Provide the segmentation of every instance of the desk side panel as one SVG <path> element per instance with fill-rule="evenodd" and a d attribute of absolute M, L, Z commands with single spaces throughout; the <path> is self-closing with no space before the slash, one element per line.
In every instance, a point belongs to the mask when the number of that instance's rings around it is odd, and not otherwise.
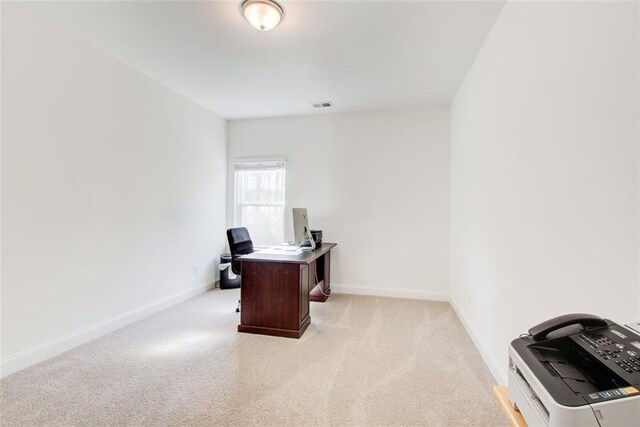
<path fill-rule="evenodd" d="M 298 331 L 300 327 L 300 268 L 299 264 L 263 262 L 243 262 L 241 296 L 242 300 L 241 315 L 241 325 L 254 326 Z"/>
<path fill-rule="evenodd" d="M 300 283 L 299 302 L 299 317 L 300 325 L 304 323 L 306 318 L 309 317 L 309 294 L 310 280 L 309 273 L 311 269 L 308 265 L 301 265 L 299 279 Z"/>

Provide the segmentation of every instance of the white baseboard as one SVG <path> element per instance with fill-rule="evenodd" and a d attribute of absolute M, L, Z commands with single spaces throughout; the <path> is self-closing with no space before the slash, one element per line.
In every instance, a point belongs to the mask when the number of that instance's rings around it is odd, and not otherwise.
<path fill-rule="evenodd" d="M 484 347 L 481 344 L 477 336 L 471 328 L 469 323 L 463 315 L 461 311 L 454 301 L 450 299 L 450 303 L 455 312 L 462 323 L 468 334 L 481 356 L 497 384 L 502 385 L 507 385 L 507 378 L 503 375 L 502 370 L 498 369 L 496 364 L 490 358 Z"/>
<path fill-rule="evenodd" d="M 427 292 L 403 289 L 391 289 L 369 288 L 341 285 L 332 283 L 331 286 L 332 293 L 375 296 L 401 298 L 426 300 L 441 301 L 449 301 L 448 295 L 444 293 L 439 293 Z"/>
<path fill-rule="evenodd" d="M 0 378 L 4 377 L 50 358 L 114 331 L 207 291 L 213 288 L 213 283 L 194 287 L 163 298 L 130 311 L 93 324 L 60 337 L 30 348 L 0 360 Z M 416 299 L 439 301 L 446 301 L 450 303 L 491 373 L 498 384 L 507 384 L 506 380 L 491 359 L 457 306 L 446 294 L 425 292 L 402 289 L 392 289 L 366 288 L 333 284 L 331 288 L 333 293 Z"/>
<path fill-rule="evenodd" d="M 123 313 L 74 331 L 66 335 L 32 347 L 0 360 L 0 378 L 4 377 L 55 356 L 111 332 L 191 298 L 212 288 L 214 284 L 208 284 L 194 287 L 168 296 L 142 306 L 128 312 Z"/>

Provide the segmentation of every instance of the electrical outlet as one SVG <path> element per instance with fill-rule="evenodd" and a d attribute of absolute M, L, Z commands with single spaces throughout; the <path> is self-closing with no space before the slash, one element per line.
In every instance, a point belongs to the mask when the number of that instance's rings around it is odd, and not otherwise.
<path fill-rule="evenodd" d="M 193 275 L 196 276 L 200 273 L 199 272 L 200 266 L 198 265 L 194 265 L 193 268 Z"/>

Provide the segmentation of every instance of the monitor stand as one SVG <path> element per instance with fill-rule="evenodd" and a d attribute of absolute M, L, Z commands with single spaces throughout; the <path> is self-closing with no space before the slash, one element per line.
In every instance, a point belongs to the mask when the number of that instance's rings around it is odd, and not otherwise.
<path fill-rule="evenodd" d="M 316 245 L 312 235 L 310 231 L 306 226 L 305 229 L 306 240 L 300 244 L 300 248 L 303 250 L 313 251 L 316 249 Z"/>

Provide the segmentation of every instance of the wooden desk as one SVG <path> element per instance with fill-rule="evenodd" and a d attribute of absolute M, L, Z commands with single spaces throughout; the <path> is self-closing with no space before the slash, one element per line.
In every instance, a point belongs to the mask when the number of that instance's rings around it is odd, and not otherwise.
<path fill-rule="evenodd" d="M 324 243 L 313 251 L 303 251 L 299 253 L 291 254 L 284 251 L 280 254 L 271 252 L 265 253 L 257 252 L 237 258 L 242 262 L 241 311 L 241 322 L 238 328 L 238 332 L 244 332 L 295 338 L 300 338 L 310 323 L 309 301 L 325 302 L 330 292 L 330 250 L 337 245 L 333 243 Z"/>

